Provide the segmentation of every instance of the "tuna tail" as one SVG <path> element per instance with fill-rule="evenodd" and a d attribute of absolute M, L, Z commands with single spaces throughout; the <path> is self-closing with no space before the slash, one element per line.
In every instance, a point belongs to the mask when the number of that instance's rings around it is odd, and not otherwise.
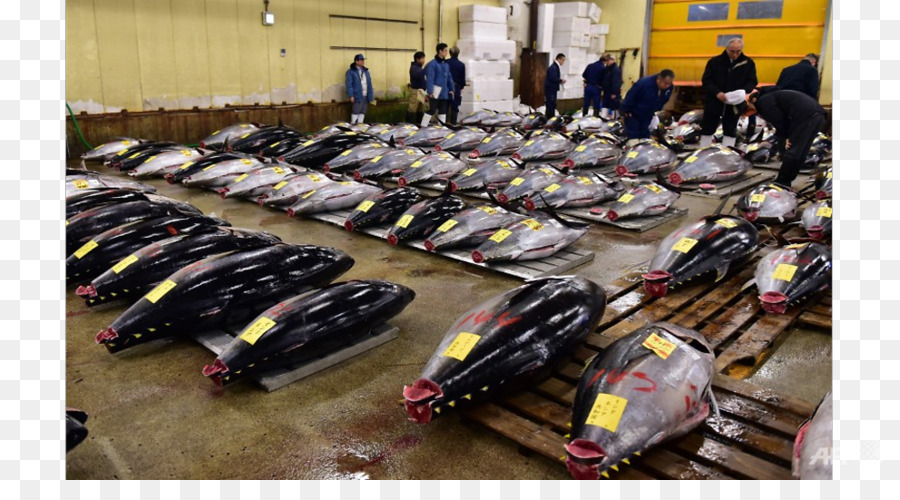
<path fill-rule="evenodd" d="M 529 130 L 528 133 L 527 131 L 523 137 L 523 140 L 527 141 L 530 137 L 533 134 L 534 130 Z"/>
<path fill-rule="evenodd" d="M 226 137 L 222 147 L 222 151 L 228 152 L 231 151 L 231 147 L 229 143 L 229 141 L 230 137 Z"/>
<path fill-rule="evenodd" d="M 388 146 L 392 147 L 390 148 L 395 148 L 396 146 L 395 140 L 393 135 L 391 135 L 388 141 Z"/>
<path fill-rule="evenodd" d="M 448 196 L 452 195 L 453 191 L 453 184 L 451 180 L 447 178 L 446 183 L 444 189 L 439 196 L 441 197 Z"/>
<path fill-rule="evenodd" d="M 277 126 L 280 128 L 284 127 L 284 124 L 282 119 L 279 115 Z"/>
<path fill-rule="evenodd" d="M 540 210 L 542 211 L 550 216 L 565 227 L 572 229 L 583 229 L 587 228 L 591 225 L 587 223 L 581 223 L 572 221 L 568 221 L 559 216 L 556 212 L 544 198 L 542 194 L 539 193 L 538 195 L 545 206 Z"/>
<path fill-rule="evenodd" d="M 720 214 L 729 200 L 729 197 L 725 197 L 720 204 L 713 213 L 713 216 L 716 216 Z"/>

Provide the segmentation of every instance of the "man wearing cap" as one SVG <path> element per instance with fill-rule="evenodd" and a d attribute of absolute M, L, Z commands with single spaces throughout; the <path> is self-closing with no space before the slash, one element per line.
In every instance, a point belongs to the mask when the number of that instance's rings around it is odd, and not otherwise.
<path fill-rule="evenodd" d="M 458 47 L 453 47 L 449 49 L 450 57 L 448 64 L 454 85 L 454 97 L 451 104 L 450 117 L 450 123 L 456 125 L 462 96 L 462 91 L 466 84 L 466 66 L 459 58 L 460 51 Z"/>
<path fill-rule="evenodd" d="M 776 86 L 756 90 L 747 96 L 747 104 L 742 107 L 746 114 L 757 113 L 775 127 L 782 164 L 774 182 L 789 188 L 797 176 L 801 167 L 804 163 L 813 141 L 825 123 L 825 111 L 815 99 L 801 92 L 780 89 Z"/>
<path fill-rule="evenodd" d="M 723 144 L 727 146 L 735 146 L 738 116 L 735 112 L 734 105 L 726 105 L 726 94 L 739 89 L 749 93 L 755 88 L 758 83 L 755 62 L 743 53 L 743 41 L 739 38 L 732 38 L 727 44 L 723 53 L 712 58 L 707 63 L 702 78 L 702 85 L 705 92 L 704 103 L 704 113 L 701 125 L 700 147 L 706 147 L 712 144 L 712 137 L 721 121 L 724 134 Z"/>
<path fill-rule="evenodd" d="M 621 68 L 617 65 L 615 57 L 607 52 L 602 59 L 605 65 L 605 69 L 602 81 L 602 90 L 603 94 L 601 115 L 604 119 L 615 118 L 620 105 L 622 80 Z"/>
<path fill-rule="evenodd" d="M 601 105 L 601 87 L 604 75 L 605 65 L 602 57 L 586 67 L 582 74 L 584 85 L 584 99 L 582 112 L 585 117 L 588 116 L 588 111 L 591 106 L 594 111 L 594 116 L 599 116 Z"/>
<path fill-rule="evenodd" d="M 369 103 L 374 103 L 375 100 L 373 88 L 368 68 L 365 67 L 365 58 L 363 54 L 357 54 L 345 75 L 346 85 L 346 90 L 352 104 L 351 108 L 351 124 L 363 123 L 366 111 Z"/>
<path fill-rule="evenodd" d="M 782 70 L 776 84 L 776 86 L 782 89 L 800 91 L 814 99 L 818 99 L 819 81 L 819 76 L 816 68 L 819 58 L 817 54 L 809 53 L 798 63 L 787 67 Z"/>
<path fill-rule="evenodd" d="M 674 72 L 669 69 L 663 69 L 660 73 L 642 78 L 635 83 L 628 92 L 622 104 L 622 111 L 625 118 L 625 126 L 626 134 L 629 139 L 650 138 L 650 125 L 657 111 L 663 108 L 671 96 L 673 89 Z"/>
<path fill-rule="evenodd" d="M 426 97 L 429 102 L 429 109 L 425 114 L 421 123 L 421 127 L 427 127 L 435 113 L 442 123 L 446 123 L 451 101 L 454 96 L 454 84 L 447 61 L 448 53 L 448 45 L 440 42 L 436 47 L 436 54 L 433 60 L 428 63 L 425 68 L 426 78 Z"/>

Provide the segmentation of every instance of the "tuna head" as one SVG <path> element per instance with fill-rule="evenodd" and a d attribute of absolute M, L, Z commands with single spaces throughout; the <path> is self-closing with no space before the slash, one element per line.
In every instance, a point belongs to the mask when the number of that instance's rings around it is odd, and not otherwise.
<path fill-rule="evenodd" d="M 726 274 L 731 263 L 750 254 L 757 246 L 759 234 L 754 225 L 742 218 L 722 215 L 720 216 L 709 216 L 697 222 L 678 229 L 663 240 L 649 266 L 650 271 L 643 275 L 645 291 L 656 297 L 666 296 L 668 288 L 713 271 L 717 272 L 717 280 L 722 279 Z"/>
<path fill-rule="evenodd" d="M 831 271 L 832 267 L 831 254 L 828 247 L 820 243 L 812 242 L 808 243 L 789 245 L 782 249 L 774 252 L 760 261 L 755 272 L 755 281 L 759 290 L 759 298 L 763 309 L 768 313 L 783 314 L 788 305 L 828 287 L 831 282 Z"/>
<path fill-rule="evenodd" d="M 602 317 L 606 302 L 605 292 L 596 284 L 581 277 L 549 277 L 530 280 L 523 285 L 476 306 L 461 316 L 447 332 L 417 380 L 403 390 L 406 410 L 411 421 L 426 424 L 444 409 L 486 393 L 504 384 L 533 376 L 565 359 L 587 334 L 594 330 Z"/>
<path fill-rule="evenodd" d="M 606 218 L 611 221 L 630 218 L 651 216 L 663 213 L 680 197 L 680 193 L 672 191 L 661 185 L 654 182 L 645 182 L 636 186 L 618 198 L 610 207 L 606 214 Z"/>
<path fill-rule="evenodd" d="M 832 230 L 832 219 L 833 211 L 831 199 L 825 199 L 810 205 L 804 209 L 801 219 L 803 225 L 806 230 L 809 237 L 818 240 L 822 240 L 830 237 Z"/>
<path fill-rule="evenodd" d="M 788 188 L 774 184 L 762 184 L 745 194 L 737 201 L 736 205 L 742 216 L 749 221 L 765 224 L 770 223 L 782 223 L 786 221 L 795 219 L 797 215 L 797 195 Z"/>
<path fill-rule="evenodd" d="M 815 196 L 819 199 L 829 198 L 832 196 L 833 184 L 833 167 L 828 167 L 828 168 L 818 173 L 814 180 L 814 186 L 816 190 Z"/>
<path fill-rule="evenodd" d="M 715 145 L 696 151 L 683 160 L 669 176 L 669 181 L 676 186 L 685 183 L 717 182 L 736 178 L 745 174 L 752 166 L 749 160 L 743 157 L 739 151 L 732 148 Z"/>
<path fill-rule="evenodd" d="M 574 242 L 587 232 L 587 225 L 569 227 L 552 218 L 542 217 L 528 219 L 510 224 L 496 232 L 472 252 L 472 260 L 476 263 L 541 259 L 554 254 Z"/>
<path fill-rule="evenodd" d="M 541 128 L 547 121 L 546 116 L 542 113 L 534 112 L 525 116 L 522 121 L 521 125 L 524 130 L 533 130 Z"/>
<path fill-rule="evenodd" d="M 831 480 L 833 476 L 832 468 L 833 460 L 833 400 L 831 390 L 824 397 L 811 418 L 801 426 L 794 441 L 792 464 L 792 473 L 795 478 L 815 480 Z"/>
<path fill-rule="evenodd" d="M 608 477 L 607 470 L 663 441 L 686 434 L 705 420 L 709 412 L 710 387 L 714 373 L 714 353 L 700 333 L 667 323 L 656 323 L 640 329 L 615 341 L 587 363 L 577 387 L 573 411 L 571 441 L 566 446 L 566 466 L 575 479 L 598 479 L 602 476 Z"/>

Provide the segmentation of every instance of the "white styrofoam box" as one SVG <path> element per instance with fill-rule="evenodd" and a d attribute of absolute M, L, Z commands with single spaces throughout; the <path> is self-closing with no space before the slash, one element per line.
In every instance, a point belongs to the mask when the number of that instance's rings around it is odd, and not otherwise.
<path fill-rule="evenodd" d="M 557 17 L 588 17 L 589 6 L 589 2 L 563 2 L 559 3 L 554 3 L 555 9 L 554 15 Z"/>
<path fill-rule="evenodd" d="M 609 32 L 609 24 L 592 24 L 590 27 L 590 31 L 591 35 L 607 35 Z"/>
<path fill-rule="evenodd" d="M 458 19 L 460 23 L 467 22 L 479 22 L 498 23 L 505 24 L 507 21 L 506 10 L 501 7 L 494 7 L 482 5 L 463 5 L 459 7 L 459 17 Z"/>
<path fill-rule="evenodd" d="M 591 26 L 589 18 L 575 17 L 555 17 L 553 23 L 554 32 L 589 32 Z"/>
<path fill-rule="evenodd" d="M 506 40 L 507 32 L 507 27 L 505 22 L 501 24 L 496 23 L 476 22 L 459 22 L 459 33 L 461 38 L 469 39 Z"/>
<path fill-rule="evenodd" d="M 492 101 L 509 100 L 513 98 L 513 80 L 508 79 L 504 80 L 475 80 L 468 82 L 466 86 L 463 90 L 462 97 L 463 101 L 476 102 Z"/>
<path fill-rule="evenodd" d="M 540 3 L 538 10 L 538 15 L 536 39 L 538 52 L 550 52 L 553 45 L 553 35 L 555 4 L 548 4 Z M 551 53 L 551 59 L 556 55 Z"/>
<path fill-rule="evenodd" d="M 595 23 L 599 22 L 601 17 L 602 11 L 600 7 L 595 3 L 591 2 L 588 7 L 587 17 L 591 18 L 591 21 Z"/>
<path fill-rule="evenodd" d="M 554 46 L 551 50 L 551 59 L 559 53 L 563 53 L 567 58 L 567 62 L 572 59 L 581 60 L 586 59 L 588 50 L 583 47 L 561 46 Z"/>
<path fill-rule="evenodd" d="M 456 45 L 460 50 L 460 55 L 468 59 L 485 60 L 501 60 L 512 61 L 516 55 L 516 45 L 515 41 L 509 40 L 490 40 L 480 39 L 462 38 L 457 41 Z"/>
<path fill-rule="evenodd" d="M 592 35 L 590 40 L 589 51 L 595 53 L 601 53 L 605 52 L 606 40 L 607 35 Z"/>
<path fill-rule="evenodd" d="M 580 32 L 572 31 L 568 31 L 564 32 L 554 31 L 553 36 L 553 46 L 565 46 L 580 47 L 587 48 L 590 44 L 590 33 L 584 31 Z"/>
<path fill-rule="evenodd" d="M 584 94 L 584 88 L 580 85 L 571 85 L 567 84 L 565 88 L 560 91 L 557 95 L 557 99 L 568 99 L 583 98 Z"/>
<path fill-rule="evenodd" d="M 500 112 L 514 111 L 516 107 L 516 103 L 513 99 L 481 102 L 475 102 L 467 101 L 464 99 L 460 105 L 459 116 L 464 116 L 474 111 L 484 109 Z"/>
<path fill-rule="evenodd" d="M 470 60 L 466 59 L 462 61 L 466 66 L 466 76 L 467 80 L 491 79 L 506 79 L 510 77 L 510 61 L 490 61 Z"/>

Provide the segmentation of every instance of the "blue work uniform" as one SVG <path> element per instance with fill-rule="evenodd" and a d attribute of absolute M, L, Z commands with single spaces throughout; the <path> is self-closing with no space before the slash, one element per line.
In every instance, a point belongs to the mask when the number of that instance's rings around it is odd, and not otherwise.
<path fill-rule="evenodd" d="M 585 82 L 583 110 L 583 115 L 587 116 L 589 107 L 593 107 L 595 116 L 599 115 L 601 104 L 601 97 L 602 83 L 606 68 L 602 61 L 599 60 L 588 65 L 585 69 L 582 75 Z"/>
<path fill-rule="evenodd" d="M 658 73 L 639 79 L 628 92 L 621 106 L 623 113 L 631 115 L 625 117 L 625 126 L 627 137 L 631 139 L 650 138 L 649 127 L 655 113 L 663 108 L 671 96 L 674 86 L 670 86 L 667 90 L 661 90 L 656 83 Z"/>

